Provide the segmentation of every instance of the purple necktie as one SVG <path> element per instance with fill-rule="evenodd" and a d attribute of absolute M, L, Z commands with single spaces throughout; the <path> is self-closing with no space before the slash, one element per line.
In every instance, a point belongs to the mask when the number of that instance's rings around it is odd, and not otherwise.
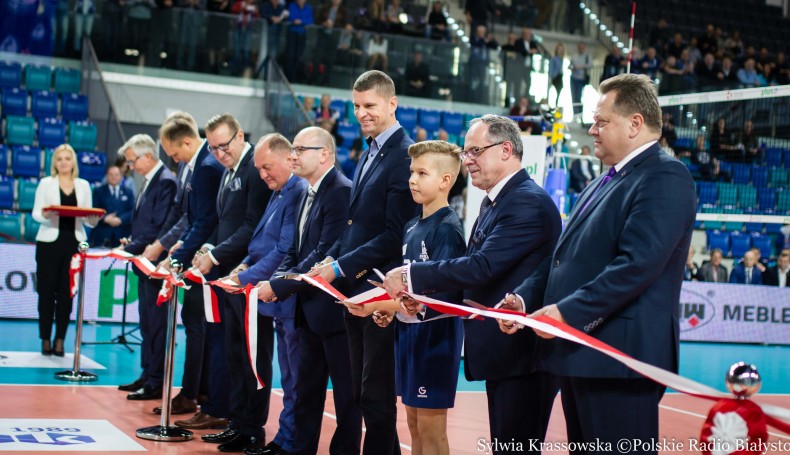
<path fill-rule="evenodd" d="M 597 194 L 613 177 L 617 172 L 614 166 L 609 169 L 608 173 L 604 176 L 596 188 L 587 200 L 581 210 L 578 212 L 577 216 L 584 212 L 587 207 Z"/>

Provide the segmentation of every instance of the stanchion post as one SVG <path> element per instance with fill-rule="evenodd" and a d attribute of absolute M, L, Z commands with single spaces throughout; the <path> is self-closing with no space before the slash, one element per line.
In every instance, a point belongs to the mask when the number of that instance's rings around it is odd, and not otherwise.
<path fill-rule="evenodd" d="M 141 428 L 136 431 L 136 436 L 142 439 L 170 442 L 185 441 L 193 439 L 193 432 L 174 426 L 170 426 L 171 402 L 171 393 L 173 377 L 173 369 L 177 322 L 178 296 L 178 288 L 174 286 L 172 296 L 169 302 L 168 321 L 166 337 L 166 346 L 162 400 L 160 425 Z M 179 271 L 181 267 L 179 261 L 171 260 L 171 268 Z"/>
<path fill-rule="evenodd" d="M 73 358 L 73 366 L 72 370 L 67 370 L 55 373 L 56 379 L 73 382 L 88 382 L 97 380 L 97 375 L 89 372 L 80 371 L 81 345 L 84 310 L 85 288 L 86 262 L 86 253 L 89 247 L 88 242 L 82 242 L 78 245 L 81 264 L 81 270 L 79 280 L 78 301 L 75 340 L 75 344 Z"/>

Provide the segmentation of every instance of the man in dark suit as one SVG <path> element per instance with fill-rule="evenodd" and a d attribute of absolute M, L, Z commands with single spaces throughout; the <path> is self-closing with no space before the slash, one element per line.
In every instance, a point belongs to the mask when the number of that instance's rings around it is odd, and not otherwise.
<path fill-rule="evenodd" d="M 233 439 L 219 446 L 220 451 L 250 451 L 265 448 L 265 433 L 263 427 L 268 419 L 272 377 L 273 323 L 277 333 L 278 357 L 284 394 L 278 432 L 273 440 L 280 446 L 291 446 L 296 430 L 293 420 L 294 400 L 293 386 L 296 380 L 292 364 L 298 362 L 298 355 L 294 322 L 295 302 L 291 299 L 282 302 L 270 303 L 258 308 L 257 371 L 265 387 L 257 390 L 257 381 L 250 366 L 250 359 L 245 343 L 246 317 L 241 313 L 235 332 L 228 326 L 228 364 L 231 374 L 231 427 L 216 437 L 222 439 L 235 432 Z M 295 212 L 298 206 L 298 198 L 307 183 L 293 174 L 290 158 L 291 143 L 277 132 L 261 137 L 255 147 L 254 164 L 260 176 L 273 193 L 264 213 L 254 230 L 248 248 L 247 255 L 228 278 L 243 286 L 269 280 L 282 262 L 294 239 Z"/>
<path fill-rule="evenodd" d="M 107 213 L 101 219 L 99 223 L 91 232 L 91 245 L 99 247 L 113 247 L 119 245 L 121 239 L 130 235 L 132 213 L 135 207 L 135 200 L 133 192 L 123 185 L 121 172 L 117 166 L 110 166 L 107 170 L 106 177 L 107 183 L 94 189 L 93 194 L 93 208 L 104 208 Z"/>
<path fill-rule="evenodd" d="M 786 287 L 790 287 L 790 249 L 783 249 L 777 258 L 776 265 L 772 267 L 769 267 L 763 275 L 763 284 L 770 286 Z"/>
<path fill-rule="evenodd" d="M 274 455 L 281 452 L 317 454 L 329 377 L 332 382 L 337 427 L 330 443 L 330 453 L 358 454 L 361 438 L 361 412 L 354 400 L 351 380 L 348 338 L 343 320 L 343 307 L 335 303 L 333 298 L 303 282 L 284 278 L 276 278 L 260 286 L 259 297 L 263 301 L 283 300 L 296 293 L 296 318 L 299 358 L 296 364 L 295 413 L 296 438 L 292 447 L 280 447 L 273 441 L 263 450 L 247 453 L 251 455 Z M 335 166 L 335 145 L 332 135 L 320 128 L 308 127 L 295 136 L 293 145 L 294 173 L 308 182 L 310 186 L 300 195 L 295 227 L 295 240 L 278 271 L 278 275 L 305 273 L 317 262 L 321 261 L 343 231 L 347 221 L 351 183 Z"/>
<path fill-rule="evenodd" d="M 515 42 L 514 46 L 520 61 L 516 63 L 517 67 L 514 72 L 516 79 L 515 81 L 508 81 L 508 83 L 514 83 L 514 87 L 513 96 L 517 99 L 523 96 L 529 96 L 529 91 L 531 83 L 531 73 L 533 65 L 533 55 L 539 53 L 537 42 L 534 40 L 532 32 L 527 26 L 522 29 L 522 37 Z"/>
<path fill-rule="evenodd" d="M 210 152 L 225 168 L 215 203 L 218 216 L 216 239 L 217 246 L 205 243 L 195 254 L 191 263 L 208 279 L 228 275 L 244 257 L 253 231 L 263 213 L 271 193 L 259 177 L 253 162 L 253 146 L 244 140 L 244 132 L 238 122 L 232 115 L 226 113 L 210 118 L 205 127 L 206 139 Z M 208 394 L 206 402 L 201 405 L 201 413 L 218 418 L 229 418 L 229 370 L 226 363 L 226 331 L 229 325 L 234 331 L 239 329 L 232 323 L 242 321 L 246 303 L 243 295 L 234 295 L 219 291 L 217 295 L 220 323 L 205 323 L 206 360 L 210 366 L 208 373 Z M 229 324 L 227 315 L 232 311 L 236 317 Z M 237 349 L 244 349 L 244 346 L 233 346 Z"/>
<path fill-rule="evenodd" d="M 700 268 L 697 276 L 700 281 L 724 283 L 728 282 L 728 270 L 722 264 L 723 253 L 721 249 L 715 248 L 710 253 L 710 259 L 708 262 L 704 262 Z"/>
<path fill-rule="evenodd" d="M 550 257 L 561 231 L 561 219 L 558 211 L 548 194 L 531 179 L 521 164 L 523 148 L 518 125 L 508 118 L 496 115 L 486 115 L 471 121 L 462 156 L 474 186 L 486 191 L 481 210 L 471 234 L 465 257 L 445 261 L 416 263 L 394 269 L 387 273 L 385 286 L 390 296 L 397 299 L 404 290 L 424 295 L 454 290 L 464 290 L 464 297 L 490 307 L 494 306 L 508 290 L 520 283 Z M 495 320 L 465 320 L 465 373 L 468 380 L 486 380 L 491 440 L 528 442 L 534 440 L 543 441 L 548 425 L 551 408 L 557 391 L 556 380 L 542 372 L 536 372 L 535 353 L 537 338 L 532 332 L 521 332 L 514 338 L 502 336 Z M 530 309 L 538 309 L 543 301 L 538 297 Z"/>
<path fill-rule="evenodd" d="M 362 74 L 355 82 L 352 93 L 355 115 L 369 144 L 369 149 L 358 164 L 353 181 L 347 225 L 339 239 L 328 252 L 324 262 L 311 273 L 320 275 L 329 282 L 339 278 L 338 289 L 350 296 L 369 290 L 372 286 L 366 280 L 371 277 L 372 268 L 388 270 L 400 264 L 403 230 L 405 223 L 416 215 L 418 206 L 413 202 L 408 185 L 410 161 L 406 153 L 412 142 L 394 116 L 398 103 L 393 82 L 385 73 L 373 70 Z M 350 346 L 352 381 L 355 399 L 361 408 L 366 430 L 363 452 L 369 455 L 391 454 L 400 452 L 396 429 L 396 406 L 394 360 L 394 324 L 382 330 L 371 318 L 360 318 L 346 313 L 345 320 Z"/>
<path fill-rule="evenodd" d="M 586 186 L 596 177 L 591 160 L 585 159 L 575 159 L 571 165 L 571 189 L 577 193 L 581 193 Z M 590 147 L 585 145 L 581 150 L 581 156 L 590 156 Z"/>
<path fill-rule="evenodd" d="M 595 154 L 611 171 L 593 181 L 581 195 L 560 238 L 551 261 L 514 291 L 527 303 L 544 292 L 540 284 L 548 273 L 543 308 L 531 314 L 546 316 L 568 324 L 640 360 L 670 371 L 677 371 L 679 342 L 678 308 L 684 269 L 696 215 L 696 197 L 691 176 L 683 164 L 663 153 L 657 143 L 662 125 L 661 112 L 653 83 L 644 75 L 622 74 L 604 81 L 590 132 L 595 141 Z M 541 345 L 543 367 L 560 378 L 562 399 L 569 443 L 615 444 L 621 440 L 658 441 L 658 405 L 666 387 L 640 376 L 618 362 L 591 349 L 538 332 L 546 340 Z M 500 322 L 503 332 L 518 332 L 518 326 Z M 657 453 L 653 450 L 639 450 L 640 453 Z M 508 296 L 507 303 L 518 300 Z"/>
<path fill-rule="evenodd" d="M 762 273 L 756 265 L 757 259 L 753 251 L 747 251 L 744 255 L 741 263 L 733 267 L 730 276 L 729 282 L 735 284 L 758 285 L 763 284 L 763 280 Z"/>
<path fill-rule="evenodd" d="M 220 181 L 224 168 L 210 153 L 206 142 L 199 137 L 194 118 L 185 112 L 172 115 L 164 122 L 159 131 L 161 144 L 166 154 L 178 162 L 183 162 L 191 172 L 183 194 L 186 210 L 180 221 L 170 231 L 182 230 L 179 240 L 169 249 L 169 257 L 159 265 L 165 268 L 169 267 L 171 259 L 178 260 L 184 268 L 188 267 L 195 252 L 205 243 L 214 241 L 217 222 L 215 203 Z M 204 369 L 205 322 L 202 290 L 200 286 L 194 286 L 185 291 L 181 314 L 187 338 L 182 388 L 189 388 L 188 398 L 196 396 Z M 224 427 L 228 419 L 212 417 L 200 411 L 192 419 L 176 421 L 176 426 L 185 422 L 195 426 L 197 418 L 201 421 L 201 428 Z"/>
<path fill-rule="evenodd" d="M 130 239 L 124 246 L 125 251 L 136 255 L 141 253 L 156 238 L 172 206 L 174 196 L 177 190 L 177 181 L 172 172 L 166 168 L 159 159 L 157 145 L 149 135 L 140 134 L 132 137 L 122 146 L 121 151 L 132 169 L 144 178 L 144 182 L 134 206 Z M 141 363 L 143 371 L 139 379 L 130 384 L 120 386 L 119 390 L 131 392 L 134 397 L 138 391 L 151 397 L 161 396 L 164 376 L 164 367 L 166 336 L 167 306 L 157 306 L 156 301 L 163 280 L 149 279 L 135 267 L 134 272 L 138 277 L 138 297 L 139 327 L 142 340 L 141 347 Z"/>

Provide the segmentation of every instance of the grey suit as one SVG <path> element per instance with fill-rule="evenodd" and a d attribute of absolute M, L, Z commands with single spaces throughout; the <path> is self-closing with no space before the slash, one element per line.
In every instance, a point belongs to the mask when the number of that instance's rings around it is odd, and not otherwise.
<path fill-rule="evenodd" d="M 714 280 L 714 269 L 712 264 L 709 262 L 701 266 L 698 272 L 698 277 L 700 281 L 710 282 L 727 283 L 728 281 L 728 271 L 722 264 L 718 268 L 718 276 Z"/>

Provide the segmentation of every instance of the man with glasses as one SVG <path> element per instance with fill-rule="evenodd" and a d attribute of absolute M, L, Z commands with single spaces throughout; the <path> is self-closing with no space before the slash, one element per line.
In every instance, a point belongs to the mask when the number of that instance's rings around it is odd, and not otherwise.
<path fill-rule="evenodd" d="M 215 246 L 209 243 L 202 245 L 192 259 L 192 264 L 208 279 L 228 275 L 244 257 L 253 231 L 264 211 L 271 192 L 258 176 L 252 160 L 252 145 L 244 141 L 244 133 L 239 123 L 232 115 L 226 113 L 212 117 L 204 127 L 209 151 L 225 167 L 215 204 L 218 217 Z M 246 305 L 243 295 L 230 294 L 219 291 L 217 295 L 220 323 L 205 323 L 206 359 L 210 366 L 208 373 L 208 394 L 206 402 L 201 405 L 201 412 L 190 420 L 197 420 L 196 425 L 201 426 L 203 414 L 216 418 L 233 418 L 240 413 L 238 409 L 229 408 L 229 396 L 233 395 L 231 375 L 226 360 L 227 356 L 239 354 L 235 352 L 226 352 L 226 339 L 229 347 L 239 336 L 229 337 L 230 333 L 243 331 L 243 316 Z M 181 424 L 185 428 L 190 428 L 190 424 Z M 237 349 L 245 349 L 242 343 Z"/>
<path fill-rule="evenodd" d="M 291 364 L 296 402 L 294 406 L 294 422 L 297 434 L 291 445 L 285 445 L 276 438 L 263 450 L 247 453 L 253 455 L 275 455 L 282 452 L 316 454 L 322 425 L 328 381 L 331 377 L 337 426 L 330 444 L 330 453 L 358 454 L 361 440 L 361 412 L 354 400 L 351 380 L 348 338 L 344 323 L 344 307 L 337 305 L 331 297 L 304 282 L 285 278 L 277 278 L 260 285 L 259 298 L 265 301 L 284 300 L 296 293 L 296 333 L 298 358 Z M 278 270 L 278 275 L 305 273 L 316 263 L 324 258 L 329 247 L 339 238 L 346 224 L 351 183 L 335 166 L 335 144 L 332 135 L 321 128 L 308 126 L 296 135 L 291 156 L 294 160 L 294 174 L 305 179 L 309 185 L 299 197 L 295 228 L 295 241 Z"/>
<path fill-rule="evenodd" d="M 414 263 L 391 270 L 383 283 L 391 297 L 398 299 L 404 290 L 422 295 L 464 289 L 464 297 L 489 307 L 495 306 L 504 295 L 549 260 L 561 232 L 561 219 L 558 211 L 548 194 L 531 179 L 521 164 L 523 148 L 518 125 L 506 117 L 495 115 L 486 115 L 470 122 L 462 158 L 474 186 L 486 192 L 467 247 L 466 256 L 452 260 Z M 467 380 L 486 380 L 491 440 L 521 443 L 528 453 L 530 441 L 543 441 L 557 387 L 552 377 L 536 370 L 535 355 L 537 336 L 524 330 L 515 337 L 503 337 L 495 320 L 468 320 L 464 321 L 465 335 L 465 372 Z M 539 308 L 543 302 L 537 293 L 535 301 L 528 302 L 527 312 Z"/>

